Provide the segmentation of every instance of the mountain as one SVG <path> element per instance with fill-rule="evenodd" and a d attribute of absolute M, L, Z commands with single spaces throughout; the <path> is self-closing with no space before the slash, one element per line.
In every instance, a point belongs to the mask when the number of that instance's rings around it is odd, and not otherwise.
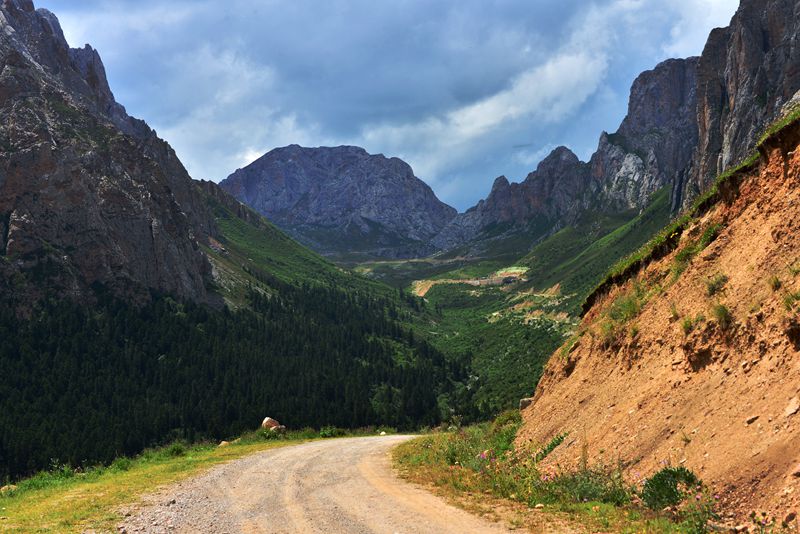
<path fill-rule="evenodd" d="M 449 402 L 451 390 L 466 379 L 467 366 L 450 360 L 414 332 L 433 315 L 420 300 L 341 269 L 297 243 L 211 182 L 193 182 L 169 145 L 140 120 L 129 117 L 110 90 L 99 54 L 90 47 L 70 49 L 55 16 L 25 0 L 5 0 L 0 8 L 0 334 L 0 479 L 21 476 L 49 467 L 55 457 L 76 467 L 103 462 L 172 440 L 221 439 L 254 427 L 268 414 L 294 427 L 333 425 L 351 427 L 385 424 L 403 428 L 437 424 L 443 415 L 462 408 Z"/>
<path fill-rule="evenodd" d="M 627 115 L 615 134 L 602 133 L 598 149 L 589 160 L 590 178 L 576 183 L 574 165 L 550 169 L 555 174 L 533 172 L 520 184 L 511 184 L 513 199 L 506 193 L 505 180 L 497 180 L 488 198 L 453 220 L 432 242 L 445 249 L 456 248 L 458 255 L 491 256 L 516 248 L 523 255 L 531 246 L 590 213 L 612 214 L 644 209 L 656 191 L 668 187 L 673 214 L 687 207 L 723 170 L 746 158 L 766 125 L 774 121 L 781 109 L 800 88 L 798 33 L 799 6 L 791 0 L 743 0 L 729 27 L 712 31 L 701 57 L 668 60 L 639 76 L 632 85 Z M 565 149 L 559 147 L 547 159 L 559 158 Z M 553 206 L 549 213 L 542 213 L 538 206 Z M 563 182 L 563 189 L 551 186 L 555 182 Z"/>
<path fill-rule="evenodd" d="M 61 294 L 86 295 L 94 284 L 103 284 L 122 296 L 142 296 L 151 288 L 198 301 L 209 301 L 207 286 L 212 270 L 200 247 L 206 235 L 214 231 L 214 224 L 207 214 L 200 195 L 172 149 L 143 122 L 130 118 L 112 96 L 99 55 L 90 47 L 69 49 L 55 15 L 45 10 L 36 11 L 29 0 L 5 1 L 2 10 L 0 49 L 4 68 L 0 76 L 0 239 L 2 281 L 15 283 L 7 289 L 23 300 L 48 288 Z M 35 283 L 22 284 L 19 276 Z"/>
<path fill-rule="evenodd" d="M 800 72 L 797 67 L 800 62 L 800 27 L 797 23 L 800 18 L 800 6 L 795 0 L 743 0 L 729 27 L 712 31 L 698 64 L 697 108 L 698 141 L 693 155 L 691 171 L 685 179 L 676 183 L 676 195 L 682 202 L 682 207 L 687 207 L 696 196 L 710 185 L 718 174 L 747 157 L 756 139 L 800 88 Z"/>
<path fill-rule="evenodd" d="M 648 247 L 627 262 L 631 269 L 621 271 L 597 292 L 574 336 L 550 359 L 531 406 L 523 411 L 524 426 L 517 438 L 518 446 L 534 447 L 566 432 L 570 437 L 543 462 L 543 469 L 591 464 L 613 458 L 628 477 L 647 477 L 667 464 L 693 470 L 719 496 L 717 506 L 732 515 L 726 519 L 742 525 L 753 510 L 765 510 L 779 521 L 800 506 L 797 491 L 800 399 L 798 392 L 800 345 L 800 198 L 800 108 L 794 107 L 787 120 L 780 122 L 758 147 L 758 155 L 737 171 L 724 174 L 688 215 L 664 230 Z"/>
<path fill-rule="evenodd" d="M 479 237 L 488 238 L 503 234 L 511 230 L 518 231 L 522 228 L 535 227 L 534 232 L 557 225 L 559 220 L 578 210 L 575 200 L 586 190 L 590 182 L 590 167 L 583 163 L 566 147 L 558 147 L 520 184 L 512 184 L 503 176 L 497 178 L 487 199 L 452 220 L 432 242 L 441 250 L 449 250 L 474 240 Z"/>
<path fill-rule="evenodd" d="M 581 162 L 567 147 L 558 147 L 520 184 L 509 184 L 505 176 L 497 179 L 487 199 L 452 220 L 432 242 L 442 250 L 455 249 L 457 254 L 474 256 L 523 255 L 542 239 L 577 222 L 589 214 L 614 214 L 645 209 L 654 193 L 686 174 L 697 141 L 696 108 L 696 81 L 697 57 L 684 60 L 668 60 L 638 77 L 632 85 L 627 114 L 616 134 L 601 134 L 598 149 L 587 163 Z"/>
<path fill-rule="evenodd" d="M 339 258 L 393 258 L 427 255 L 435 250 L 427 243 L 457 214 L 455 210 L 438 200 L 430 187 L 414 176 L 411 167 L 400 159 L 368 154 L 364 149 L 352 146 L 308 148 L 293 145 L 271 151 L 243 169 L 239 169 L 220 184 L 223 189 L 268 218 L 302 243 L 326 255 Z"/>

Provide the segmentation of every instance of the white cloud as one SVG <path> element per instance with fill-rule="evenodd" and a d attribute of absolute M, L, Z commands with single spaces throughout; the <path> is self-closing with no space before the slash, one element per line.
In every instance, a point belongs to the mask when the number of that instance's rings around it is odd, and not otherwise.
<path fill-rule="evenodd" d="M 90 43 L 97 48 L 131 52 L 123 46 L 118 46 L 125 36 L 132 33 L 146 34 L 156 41 L 161 35 L 168 35 L 170 30 L 180 28 L 191 19 L 202 15 L 209 6 L 204 2 L 184 3 L 171 1 L 168 5 L 144 5 L 132 6 L 127 4 L 111 3 L 100 9 L 96 8 L 71 12 L 56 12 L 67 40 L 74 47 L 81 47 L 86 43 Z"/>
<path fill-rule="evenodd" d="M 557 122 L 578 108 L 597 87 L 602 79 L 607 64 L 604 54 L 593 55 L 581 52 L 567 52 L 554 57 L 545 63 L 518 76 L 508 88 L 480 101 L 452 111 L 441 117 L 430 117 L 420 122 L 402 125 L 380 125 L 366 127 L 362 133 L 363 142 L 389 153 L 405 153 L 421 176 L 434 177 L 454 159 L 461 159 L 476 142 L 513 122 L 523 121 Z"/>
<path fill-rule="evenodd" d="M 193 53 L 176 56 L 171 62 L 176 81 L 166 98 L 188 99 L 191 104 L 191 111 L 163 124 L 157 119 L 153 121 L 160 134 L 171 142 L 192 176 L 196 178 L 220 180 L 233 170 L 251 162 L 271 148 L 291 143 L 310 144 L 321 138 L 318 126 L 314 124 L 302 124 L 296 114 L 271 107 L 263 102 L 263 95 L 268 94 L 278 82 L 276 73 L 268 67 L 255 64 L 231 50 L 216 50 L 206 44 Z M 231 146 L 240 148 L 232 151 Z"/>
<path fill-rule="evenodd" d="M 728 26 L 732 16 L 739 4 L 739 0 L 679 0 L 670 4 L 678 15 L 670 31 L 671 41 L 662 48 L 667 57 L 687 57 L 701 54 L 711 28 Z"/>
<path fill-rule="evenodd" d="M 431 116 L 413 123 L 367 125 L 362 131 L 361 142 L 389 153 L 398 154 L 411 163 L 417 174 L 437 186 L 437 178 L 452 165 L 485 144 L 486 139 L 501 131 L 517 128 L 522 125 L 559 123 L 572 116 L 589 97 L 601 88 L 609 65 L 609 51 L 616 39 L 616 33 L 626 27 L 619 22 L 627 17 L 628 24 L 637 25 L 636 16 L 646 7 L 643 0 L 617 0 L 601 7 L 591 3 L 574 21 L 571 33 L 564 46 L 541 63 L 523 72 L 513 79 L 508 87 L 484 99 L 437 116 Z"/>

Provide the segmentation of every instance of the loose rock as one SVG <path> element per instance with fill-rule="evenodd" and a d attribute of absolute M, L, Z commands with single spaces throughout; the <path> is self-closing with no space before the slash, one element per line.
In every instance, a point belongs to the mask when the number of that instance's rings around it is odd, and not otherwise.
<path fill-rule="evenodd" d="M 261 428 L 267 430 L 275 428 L 281 426 L 280 422 L 270 417 L 265 417 L 261 424 Z"/>
<path fill-rule="evenodd" d="M 800 411 L 800 398 L 794 397 L 789 403 L 784 412 L 784 416 L 788 418 L 796 414 Z"/>

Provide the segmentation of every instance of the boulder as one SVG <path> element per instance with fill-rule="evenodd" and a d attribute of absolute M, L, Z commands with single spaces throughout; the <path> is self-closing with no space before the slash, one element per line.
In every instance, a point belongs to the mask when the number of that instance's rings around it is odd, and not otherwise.
<path fill-rule="evenodd" d="M 0 493 L 5 493 L 13 491 L 17 489 L 17 485 L 10 484 L 4 486 L 0 488 Z"/>
<path fill-rule="evenodd" d="M 277 425 L 279 426 L 272 427 L 268 430 L 271 432 L 279 434 L 283 434 L 285 433 L 287 429 L 284 425 Z"/>
<path fill-rule="evenodd" d="M 521 411 L 528 407 L 532 404 L 534 399 L 532 398 L 524 398 L 519 400 L 519 410 Z"/>
<path fill-rule="evenodd" d="M 231 443 L 223 440 L 219 443 L 218 447 L 225 447 L 230 446 Z"/>
<path fill-rule="evenodd" d="M 281 426 L 280 422 L 270 417 L 265 417 L 261 424 L 261 428 L 267 430 L 268 430 Z"/>

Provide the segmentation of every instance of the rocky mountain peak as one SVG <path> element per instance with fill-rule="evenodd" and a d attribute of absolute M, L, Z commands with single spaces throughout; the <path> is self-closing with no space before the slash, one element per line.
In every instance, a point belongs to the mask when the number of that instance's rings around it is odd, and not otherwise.
<path fill-rule="evenodd" d="M 52 291 L 80 298 L 98 284 L 124 296 L 147 298 L 150 288 L 203 302 L 209 298 L 206 288 L 211 269 L 198 244 L 215 228 L 197 189 L 169 145 L 158 138 L 144 122 L 131 118 L 113 97 L 100 56 L 93 48 L 70 49 L 55 15 L 44 9 L 36 10 L 29 0 L 5 0 L 0 6 L 0 153 L 0 270 L 5 280 L 33 277 L 24 291 Z M 22 295 L 25 300 L 36 295 Z"/>
<path fill-rule="evenodd" d="M 298 240 L 320 252 L 333 256 L 358 255 L 369 257 L 402 257 L 434 252 L 427 242 L 456 215 L 456 211 L 437 199 L 430 187 L 415 176 L 410 166 L 399 158 L 387 158 L 381 154 L 370 154 L 362 147 L 348 146 L 308 148 L 293 145 L 272 150 L 243 169 L 239 169 L 220 184 L 222 188 L 274 222 Z"/>
<path fill-rule="evenodd" d="M 505 176 L 501 175 L 502 176 L 497 177 L 493 183 L 491 190 L 492 193 L 496 193 L 496 192 L 510 187 L 510 182 Z"/>

